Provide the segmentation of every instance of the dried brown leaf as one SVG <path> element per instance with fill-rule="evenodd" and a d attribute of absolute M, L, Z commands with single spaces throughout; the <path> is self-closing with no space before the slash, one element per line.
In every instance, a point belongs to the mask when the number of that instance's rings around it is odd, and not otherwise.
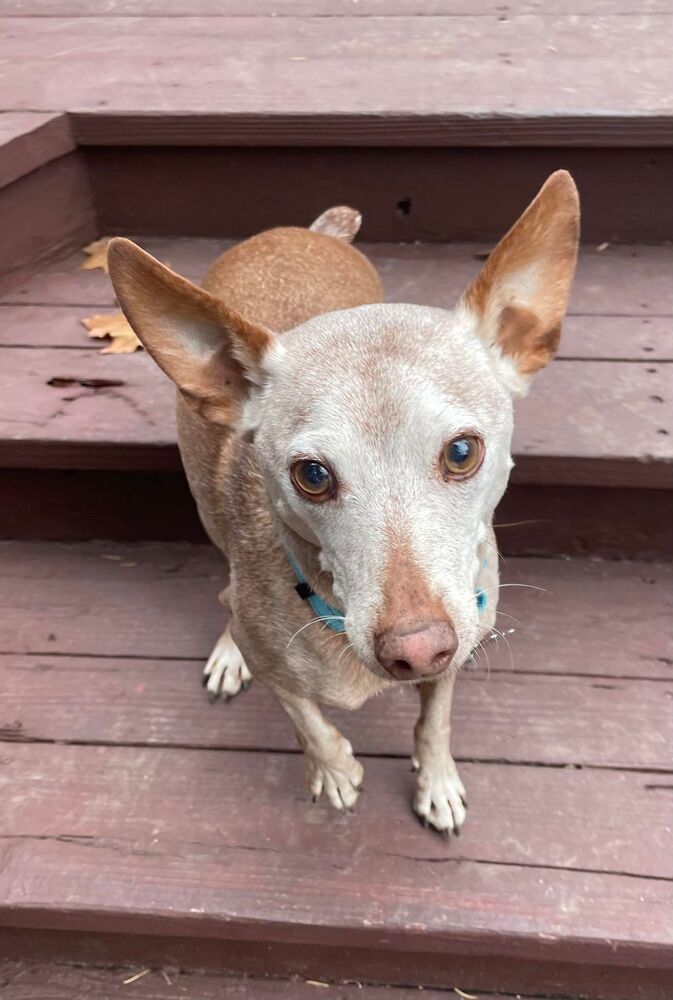
<path fill-rule="evenodd" d="M 84 247 L 82 252 L 87 255 L 87 259 L 81 265 L 81 269 L 94 269 L 99 268 L 108 273 L 107 251 L 111 237 L 104 237 L 95 241 Z"/>
<path fill-rule="evenodd" d="M 100 351 L 105 354 L 115 354 L 132 353 L 141 348 L 142 345 L 123 314 L 120 312 L 111 314 L 98 314 L 82 319 L 82 323 L 87 330 L 90 337 L 101 339 L 107 337 L 111 337 L 111 343 Z"/>

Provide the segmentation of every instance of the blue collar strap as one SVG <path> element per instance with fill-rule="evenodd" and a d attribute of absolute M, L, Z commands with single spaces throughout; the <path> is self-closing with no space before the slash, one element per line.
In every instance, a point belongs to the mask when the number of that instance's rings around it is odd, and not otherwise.
<path fill-rule="evenodd" d="M 334 631 L 341 633 L 345 632 L 344 614 L 331 606 L 313 591 L 303 575 L 299 566 L 293 556 L 288 552 L 288 559 L 298 581 L 295 589 L 302 600 L 307 600 L 317 616 L 324 620 L 325 625 Z"/>
<path fill-rule="evenodd" d="M 317 594 L 313 590 L 303 575 L 298 564 L 292 555 L 288 552 L 288 560 L 298 581 L 295 589 L 301 599 L 308 601 L 312 609 L 319 618 L 324 620 L 325 626 L 336 632 L 345 633 L 345 622 L 343 613 L 331 606 Z M 479 586 L 476 591 L 476 598 L 477 608 L 481 614 L 487 606 L 487 593 Z M 483 566 L 487 566 L 488 561 L 484 560 Z"/>

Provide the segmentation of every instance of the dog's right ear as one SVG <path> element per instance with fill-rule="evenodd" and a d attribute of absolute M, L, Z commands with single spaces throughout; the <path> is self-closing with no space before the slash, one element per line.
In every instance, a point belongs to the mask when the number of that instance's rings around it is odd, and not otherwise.
<path fill-rule="evenodd" d="M 108 260 L 110 277 L 123 312 L 143 345 L 159 366 L 176 384 L 190 405 L 204 418 L 220 425 L 230 426 L 235 423 L 252 384 L 260 385 L 264 381 L 263 360 L 278 341 L 264 326 L 252 323 L 208 293 L 172 271 L 127 239 L 115 238 L 108 245 Z"/>

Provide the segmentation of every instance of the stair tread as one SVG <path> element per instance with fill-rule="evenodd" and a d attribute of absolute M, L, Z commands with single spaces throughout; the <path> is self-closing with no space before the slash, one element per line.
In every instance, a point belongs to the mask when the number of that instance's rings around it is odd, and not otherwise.
<path fill-rule="evenodd" d="M 266 1000 L 315 1000 L 322 995 L 328 1000 L 408 1000 L 411 992 L 404 988 L 365 985 L 357 982 L 330 984 L 320 980 L 294 979 L 290 980 L 231 977 L 204 973 L 178 971 L 170 967 L 159 970 L 130 966 L 113 970 L 42 963 L 0 962 L 0 979 L 3 983 L 3 1000 L 90 1000 L 93 995 L 99 1000 L 129 999 L 129 987 L 133 985 L 133 997 L 139 1000 Z M 422 1000 L 446 1000 L 446 993 L 430 989 L 424 991 Z M 501 995 L 491 994 L 488 1000 L 509 1000 Z M 523 1000 L 542 1000 L 527 995 Z"/>
<path fill-rule="evenodd" d="M 203 113 L 291 114 L 394 115 L 573 115 L 576 120 L 594 112 L 636 118 L 639 113 L 670 113 L 669 56 L 671 19 L 668 13 L 615 13 L 605 4 L 601 13 L 517 13 L 495 10 L 455 13 L 452 17 L 411 15 L 364 17 L 350 15 L 281 17 L 154 17 L 141 20 L 131 17 L 11 17 L 4 22 L 0 55 L 11 54 L 16 70 L 5 84 L 5 109 L 139 114 Z M 622 67 L 639 65 L 637 88 Z M 63 58 L 64 38 L 68 46 L 68 59 Z M 359 85 L 352 86 L 355 68 Z"/>
<path fill-rule="evenodd" d="M 670 332 L 673 297 L 669 280 L 670 247 L 584 248 L 559 359 L 537 377 L 530 395 L 517 403 L 514 482 L 583 485 L 669 487 L 673 442 L 665 421 L 673 353 Z M 114 311 L 114 296 L 104 273 L 81 270 L 81 256 L 74 254 L 7 291 L 0 302 L 0 342 L 4 361 L 0 375 L 0 465 L 7 467 L 165 469 L 178 468 L 172 385 L 143 354 L 119 356 L 102 355 L 82 329 L 81 319 L 99 311 Z M 449 307 L 476 271 L 485 248 L 474 245 L 362 245 L 380 269 L 389 299 Z M 224 245 L 220 240 L 144 239 L 142 243 L 185 275 L 197 280 Z M 90 378 L 122 383 L 94 389 L 79 384 Z M 53 378 L 67 380 L 57 388 L 48 383 Z M 570 410 L 573 421 L 561 419 Z"/>
<path fill-rule="evenodd" d="M 407 808 L 414 781 L 399 757 L 407 757 L 414 710 L 405 693 L 377 699 L 358 713 L 336 713 L 368 774 L 367 790 L 353 816 L 333 817 L 325 806 L 311 807 L 301 792 L 303 766 L 280 708 L 257 687 L 226 706 L 208 706 L 199 683 L 200 664 L 222 623 L 215 596 L 223 581 L 223 564 L 211 548 L 181 544 L 5 543 L 1 546 L 0 597 L 0 742 L 4 865 L 0 867 L 1 926 L 70 932 L 119 932 L 169 940 L 286 942 L 296 948 L 354 947 L 390 964 L 390 981 L 445 984 L 452 962 L 497 951 L 519 969 L 527 963 L 559 963 L 566 970 L 556 984 L 570 992 L 595 964 L 636 969 L 641 977 L 663 966 L 673 938 L 669 903 L 673 872 L 667 840 L 672 820 L 667 748 L 671 731 L 670 566 L 577 560 L 507 560 L 503 582 L 542 585 L 549 595 L 516 586 L 503 590 L 504 607 L 521 621 L 512 637 L 513 663 L 506 648 L 492 647 L 489 670 L 469 671 L 458 682 L 454 749 L 471 794 L 471 812 L 462 838 L 449 845 L 419 828 Z M 477 982 L 482 988 L 520 989 L 515 977 Z"/>

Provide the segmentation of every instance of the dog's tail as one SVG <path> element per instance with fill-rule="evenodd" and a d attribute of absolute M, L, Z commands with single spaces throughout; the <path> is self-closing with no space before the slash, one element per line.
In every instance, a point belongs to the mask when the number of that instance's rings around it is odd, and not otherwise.
<path fill-rule="evenodd" d="M 347 206 L 335 206 L 325 211 L 310 225 L 309 230 L 338 238 L 348 243 L 352 242 L 359 230 L 362 222 L 362 216 L 358 211 Z"/>

